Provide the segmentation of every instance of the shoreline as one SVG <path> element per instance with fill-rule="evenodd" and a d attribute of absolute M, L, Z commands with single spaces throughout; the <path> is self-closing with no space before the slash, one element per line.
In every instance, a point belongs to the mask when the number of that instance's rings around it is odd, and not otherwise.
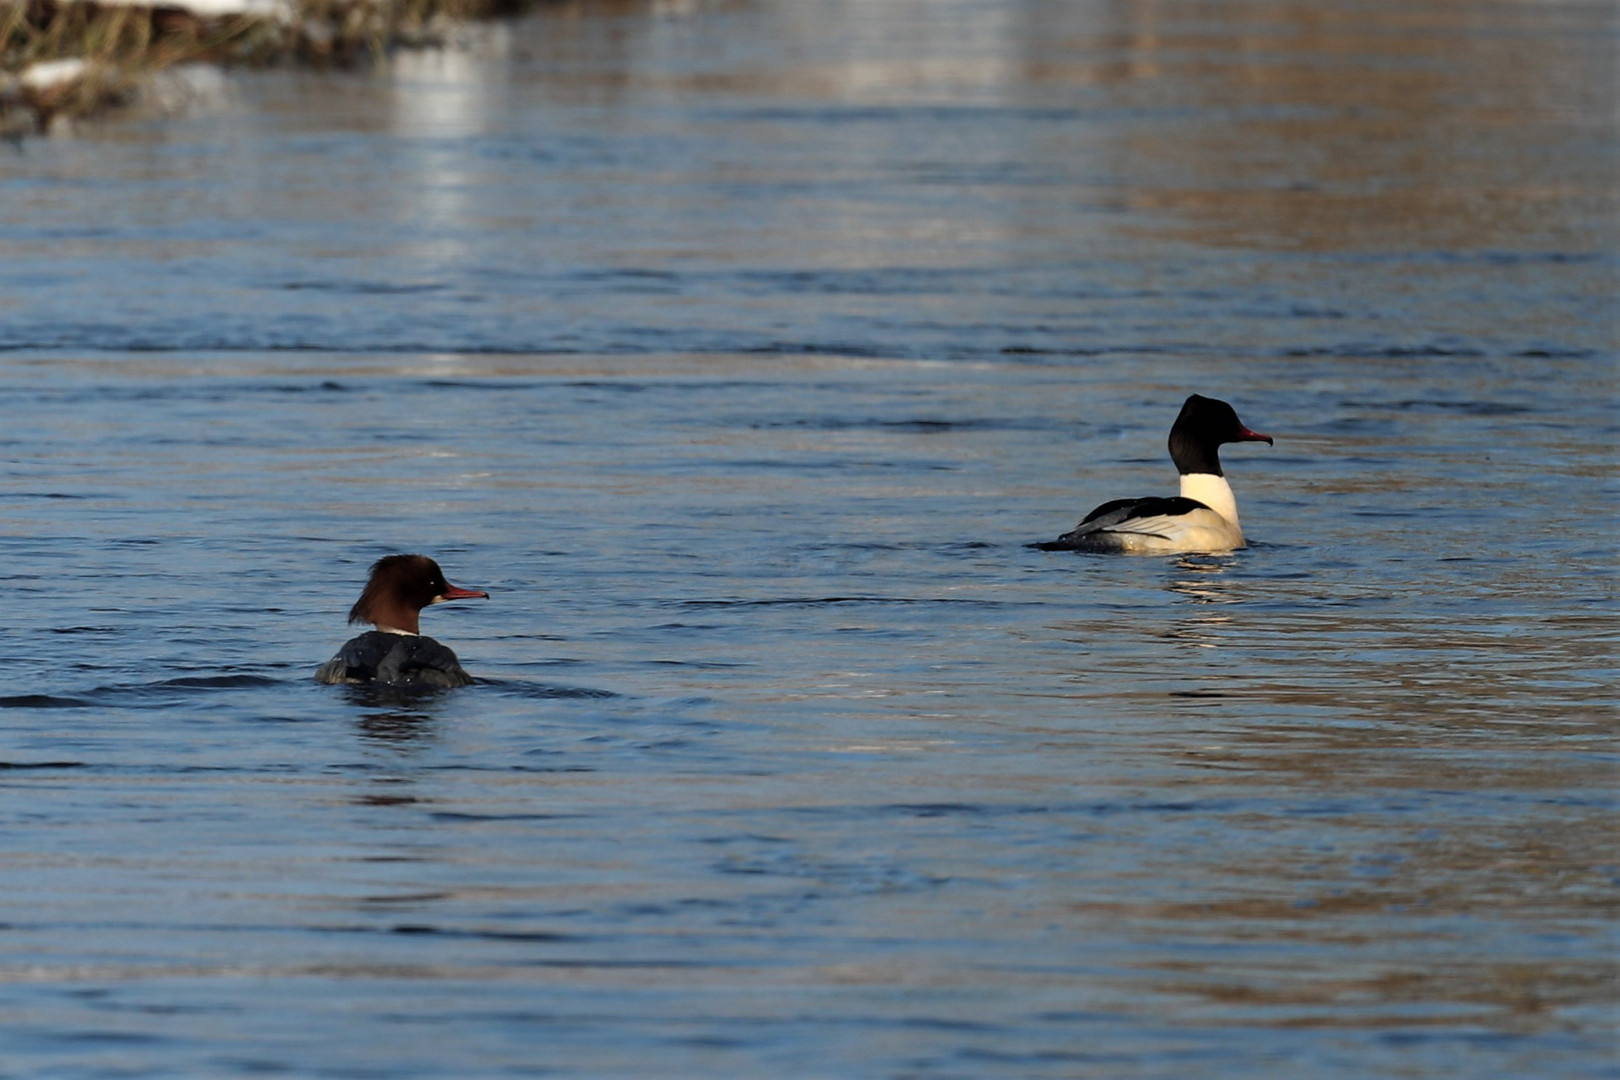
<path fill-rule="evenodd" d="M 139 0 L 0 0 L 0 138 L 15 139 L 50 133 L 57 125 L 96 116 L 133 103 L 157 74 L 181 64 L 202 62 L 228 66 L 267 66 L 290 63 L 312 66 L 351 66 L 384 56 L 393 49 L 441 45 L 459 23 L 518 14 L 546 0 L 166 0 L 158 5 Z"/>

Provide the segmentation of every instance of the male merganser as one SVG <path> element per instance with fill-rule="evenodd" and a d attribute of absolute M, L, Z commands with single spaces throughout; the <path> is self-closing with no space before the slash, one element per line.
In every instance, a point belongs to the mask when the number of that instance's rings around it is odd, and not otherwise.
<path fill-rule="evenodd" d="M 349 623 L 373 623 L 377 628 L 353 638 L 343 645 L 336 656 L 319 668 L 314 678 L 323 683 L 374 683 L 399 686 L 451 687 L 468 685 L 474 681 L 460 665 L 452 650 L 419 632 L 420 609 L 455 598 L 489 598 L 486 592 L 449 585 L 436 561 L 418 554 L 399 554 L 381 558 L 371 567 L 369 580 L 349 614 Z"/>
<path fill-rule="evenodd" d="M 1218 448 L 1223 443 L 1257 441 L 1273 444 L 1272 438 L 1244 427 L 1229 403 L 1193 394 L 1186 401 L 1169 434 L 1169 453 L 1180 474 L 1180 496 L 1113 500 L 1096 508 L 1073 530 L 1052 541 L 1032 545 L 1040 549 L 1119 553 L 1183 553 L 1227 551 L 1245 546 L 1234 497 L 1219 463 Z"/>

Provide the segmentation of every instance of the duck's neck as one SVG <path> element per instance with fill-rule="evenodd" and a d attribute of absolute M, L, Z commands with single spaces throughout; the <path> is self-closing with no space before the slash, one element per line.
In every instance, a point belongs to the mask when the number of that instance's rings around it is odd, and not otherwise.
<path fill-rule="evenodd" d="M 1232 489 L 1224 476 L 1205 473 L 1183 473 L 1180 478 L 1180 495 L 1195 500 L 1205 505 L 1225 519 L 1241 533 L 1241 526 Z"/>
<path fill-rule="evenodd" d="M 419 612 L 403 603 L 392 601 L 374 606 L 370 614 L 377 630 L 385 632 L 408 635 L 420 635 Z"/>

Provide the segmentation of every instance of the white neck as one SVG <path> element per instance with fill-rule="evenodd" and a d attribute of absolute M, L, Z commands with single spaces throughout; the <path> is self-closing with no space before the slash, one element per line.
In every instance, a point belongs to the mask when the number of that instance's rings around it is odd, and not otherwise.
<path fill-rule="evenodd" d="M 1225 477 L 1206 473 L 1181 474 L 1180 481 L 1180 495 L 1201 502 L 1226 520 L 1242 534 L 1234 495 Z"/>
<path fill-rule="evenodd" d="M 380 624 L 376 624 L 376 630 L 380 632 L 403 636 L 421 636 L 414 632 Z"/>

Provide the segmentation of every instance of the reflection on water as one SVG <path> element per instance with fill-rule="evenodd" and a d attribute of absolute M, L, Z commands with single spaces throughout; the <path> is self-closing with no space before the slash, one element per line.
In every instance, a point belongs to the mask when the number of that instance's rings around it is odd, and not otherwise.
<path fill-rule="evenodd" d="M 14 688 L 0 698 L 0 1045 L 21 1073 L 709 1076 L 1594 1077 L 1613 1050 L 1613 539 L 1613 287 L 1612 11 L 1589 5 L 1431 5 L 760 1 L 560 4 L 365 72 L 230 72 L 219 100 L 0 154 L 0 579 L 14 599 L 3 634 Z M 1027 551 L 1109 496 L 1173 491 L 1162 438 L 1191 390 L 1228 398 L 1279 438 L 1274 452 L 1228 464 L 1253 547 L 1223 556 L 1128 559 Z M 501 605 L 431 609 L 424 628 L 456 650 L 478 685 L 422 696 L 315 685 L 365 566 L 388 550 L 428 550 L 502 595 Z"/>
<path fill-rule="evenodd" d="M 431 706 L 423 707 L 419 700 L 423 696 L 392 693 L 385 689 L 353 687 L 348 695 L 355 706 L 362 710 L 357 721 L 359 732 L 365 739 L 380 745 L 389 745 L 404 749 L 432 740 L 436 734 L 437 721 Z"/>
<path fill-rule="evenodd" d="M 1182 556 L 1172 560 L 1173 571 L 1167 589 L 1189 603 L 1196 605 L 1230 605 L 1242 602 L 1240 587 L 1226 577 L 1234 562 L 1234 556 Z M 1222 611 L 1200 611 L 1196 614 L 1183 616 L 1172 631 L 1173 636 L 1183 642 L 1203 648 L 1218 649 L 1220 642 L 1219 629 L 1233 620 L 1233 614 Z"/>

